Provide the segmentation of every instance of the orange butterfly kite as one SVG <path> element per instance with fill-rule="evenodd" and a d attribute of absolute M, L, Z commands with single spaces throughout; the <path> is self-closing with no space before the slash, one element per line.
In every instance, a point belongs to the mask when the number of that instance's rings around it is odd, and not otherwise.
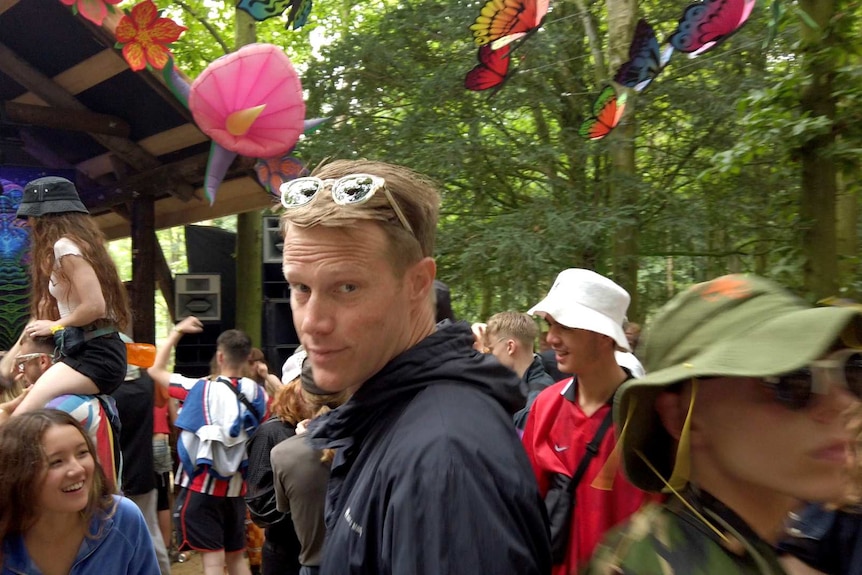
<path fill-rule="evenodd" d="M 625 110 L 627 95 L 625 91 L 618 94 L 612 85 L 607 85 L 593 104 L 592 116 L 586 119 L 582 124 L 578 132 L 582 137 L 592 140 L 604 139 L 619 123 Z"/>
<path fill-rule="evenodd" d="M 539 28 L 549 8 L 549 0 L 488 0 L 482 8 L 479 15 L 470 27 L 472 31 L 476 45 L 481 46 L 490 43 L 493 50 L 497 50 L 506 45 L 533 32 Z"/>

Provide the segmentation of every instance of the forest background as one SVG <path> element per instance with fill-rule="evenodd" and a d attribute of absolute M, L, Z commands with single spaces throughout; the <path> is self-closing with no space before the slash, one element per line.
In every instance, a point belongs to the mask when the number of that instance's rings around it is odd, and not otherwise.
<path fill-rule="evenodd" d="M 257 40 L 282 46 L 298 70 L 306 93 L 307 117 L 329 117 L 329 123 L 300 141 L 294 154 L 312 167 L 324 158 L 366 158 L 404 164 L 437 180 L 444 196 L 437 245 L 438 277 L 450 286 L 456 316 L 475 322 L 507 309 L 525 310 L 541 298 L 561 269 L 585 266 L 613 278 L 634 296 L 628 317 L 640 322 L 686 285 L 731 272 L 755 272 L 775 279 L 811 301 L 831 296 L 858 299 L 862 290 L 858 244 L 860 220 L 857 206 L 862 145 L 862 4 L 857 0 L 759 0 L 749 22 L 723 45 L 692 60 L 679 53 L 643 94 L 632 95 L 622 125 L 606 139 L 591 143 L 577 134 L 601 88 L 625 60 L 637 18 L 647 18 L 662 41 L 674 30 L 687 0 L 553 0 L 543 27 L 513 52 L 514 73 L 497 94 L 465 91 L 462 78 L 477 62 L 470 26 L 484 2 L 443 0 L 315 0 L 307 24 L 298 30 L 286 30 L 283 16 L 257 24 Z M 230 0 L 154 0 L 165 15 L 190 28 L 172 48 L 179 67 L 193 79 L 214 59 L 233 50 L 237 23 L 249 25 Z M 181 230 L 161 230 L 158 236 L 175 272 L 184 271 Z M 123 263 L 127 242 L 111 246 L 117 260 Z M 229 229 L 236 226 L 234 217 L 213 223 Z"/>

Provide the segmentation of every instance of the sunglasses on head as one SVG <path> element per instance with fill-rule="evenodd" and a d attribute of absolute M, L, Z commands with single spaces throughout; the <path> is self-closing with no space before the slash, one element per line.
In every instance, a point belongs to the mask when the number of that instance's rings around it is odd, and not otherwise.
<path fill-rule="evenodd" d="M 862 354 L 860 350 L 846 349 L 834 353 L 826 358 L 813 361 L 809 366 L 786 374 L 762 378 L 762 383 L 773 389 L 776 400 L 792 410 L 802 410 L 808 406 L 815 395 L 827 395 L 832 386 L 844 387 L 857 397 L 862 397 Z"/>
<path fill-rule="evenodd" d="M 351 174 L 338 179 L 329 179 L 323 180 L 313 176 L 297 178 L 284 183 L 279 188 L 281 195 L 280 199 L 282 206 L 289 209 L 303 206 L 311 202 L 319 191 L 330 185 L 332 198 L 335 203 L 342 206 L 360 205 L 370 200 L 378 191 L 382 190 L 400 222 L 407 231 L 414 235 L 412 227 L 392 195 L 386 187 L 384 178 L 369 174 Z"/>

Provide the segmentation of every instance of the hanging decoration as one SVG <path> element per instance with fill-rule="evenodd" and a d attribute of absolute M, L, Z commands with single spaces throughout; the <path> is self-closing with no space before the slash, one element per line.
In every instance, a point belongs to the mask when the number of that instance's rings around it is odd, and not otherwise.
<path fill-rule="evenodd" d="M 216 191 L 231 163 L 237 154 L 257 158 L 273 158 L 290 152 L 305 128 L 305 108 L 300 80 L 290 61 L 281 48 L 270 44 L 250 44 L 211 63 L 191 85 L 188 100 L 190 109 L 199 128 L 213 140 L 205 181 L 205 190 L 210 203 L 214 202 Z"/>
<path fill-rule="evenodd" d="M 480 14 L 470 27 L 473 33 L 475 43 L 479 46 L 491 43 L 493 49 L 497 50 L 503 46 L 535 32 L 541 25 L 549 9 L 549 0 L 488 0 L 480 10 Z"/>
<path fill-rule="evenodd" d="M 86 19 L 98 26 L 101 26 L 108 12 L 115 12 L 114 6 L 119 4 L 122 0 L 60 0 L 64 5 L 72 7 L 73 14 L 79 14 Z"/>
<path fill-rule="evenodd" d="M 750 16 L 756 4 L 756 0 L 702 0 L 689 5 L 684 11 L 676 30 L 672 33 L 669 39 L 670 44 L 678 51 L 689 54 L 692 58 L 716 47 L 741 28 Z"/>
<path fill-rule="evenodd" d="M 507 45 L 495 50 L 488 43 L 479 48 L 478 55 L 479 63 L 466 74 L 465 81 L 465 88 L 474 91 L 481 91 L 494 88 L 500 89 L 509 75 L 510 55 L 511 46 Z"/>
<path fill-rule="evenodd" d="M 591 140 L 598 140 L 604 138 L 618 125 L 624 114 L 628 94 L 624 90 L 618 93 L 612 85 L 607 85 L 593 104 L 592 115 L 583 122 L 579 130 L 580 135 Z"/>
<path fill-rule="evenodd" d="M 622 64 L 614 77 L 614 81 L 622 85 L 633 89 L 637 92 L 643 92 L 647 87 L 664 68 L 669 61 L 674 51 L 673 46 L 667 46 L 662 50 L 659 45 L 656 35 L 651 25 L 644 19 L 639 19 L 629 51 L 629 60 Z"/>
<path fill-rule="evenodd" d="M 284 12 L 286 8 L 290 8 L 286 21 L 286 28 L 292 28 L 295 30 L 305 25 L 312 9 L 313 0 L 239 0 L 237 8 L 244 11 L 258 21 L 264 21 L 270 18 L 278 16 Z"/>
<path fill-rule="evenodd" d="M 125 14 L 118 24 L 115 33 L 118 48 L 122 48 L 123 57 L 133 71 L 139 71 L 144 69 L 148 66 L 162 71 L 172 58 L 170 44 L 178 40 L 180 36 L 187 28 L 179 25 L 169 18 L 160 17 L 160 13 L 152 0 L 146 0 L 135 5 L 131 10 Z"/>

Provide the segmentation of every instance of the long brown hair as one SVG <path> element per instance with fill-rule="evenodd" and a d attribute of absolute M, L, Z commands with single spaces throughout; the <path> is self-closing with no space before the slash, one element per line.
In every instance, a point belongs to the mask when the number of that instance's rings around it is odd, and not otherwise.
<path fill-rule="evenodd" d="M 56 426 L 71 425 L 81 434 L 93 459 L 97 462 L 97 454 L 94 444 L 77 421 L 65 412 L 52 409 L 41 409 L 12 418 L 0 426 L 0 452 L 4 462 L 0 469 L 0 501 L 4 502 L 0 508 L 0 542 L 11 534 L 24 533 L 38 521 L 40 511 L 35 505 L 47 463 L 42 444 L 43 437 L 48 429 Z M 81 513 L 87 524 L 98 510 L 109 516 L 114 507 L 114 501 L 104 473 L 100 465 L 96 463 L 87 505 Z"/>
<path fill-rule="evenodd" d="M 89 215 L 76 212 L 49 214 L 38 217 L 30 217 L 32 266 L 32 286 L 31 315 L 38 319 L 60 319 L 55 298 L 50 296 L 48 289 L 51 274 L 56 271 L 66 281 L 61 269 L 55 270 L 54 243 L 64 237 L 70 239 L 79 247 L 85 260 L 92 266 L 99 281 L 106 306 L 106 317 L 116 321 L 121 329 L 127 329 L 130 324 L 131 316 L 127 293 L 121 281 L 116 267 L 107 250 L 105 236 Z"/>

